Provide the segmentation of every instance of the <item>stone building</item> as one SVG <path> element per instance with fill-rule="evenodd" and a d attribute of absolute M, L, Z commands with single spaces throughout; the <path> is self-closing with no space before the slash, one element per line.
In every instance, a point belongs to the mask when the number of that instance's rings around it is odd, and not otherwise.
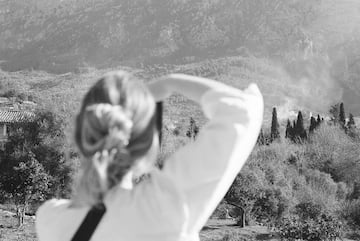
<path fill-rule="evenodd" d="M 20 103 L 16 103 L 10 99 L 4 97 L 0 97 L 0 148 L 3 149 L 7 139 L 9 131 L 11 131 L 11 124 L 16 123 L 24 123 L 32 120 L 34 117 L 33 107 L 37 105 L 34 102 L 30 103 L 24 103 L 30 107 L 24 106 Z"/>

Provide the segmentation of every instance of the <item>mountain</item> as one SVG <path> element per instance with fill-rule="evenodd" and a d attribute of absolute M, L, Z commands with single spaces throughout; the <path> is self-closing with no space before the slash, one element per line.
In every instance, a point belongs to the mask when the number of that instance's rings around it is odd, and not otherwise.
<path fill-rule="evenodd" d="M 64 73 L 75 70 L 79 67 L 90 65 L 99 68 L 109 67 L 120 64 L 131 65 L 154 63 L 183 63 L 191 58 L 197 61 L 209 58 L 231 55 L 239 53 L 256 52 L 263 54 L 281 53 L 294 43 L 303 38 L 302 28 L 308 25 L 314 17 L 318 3 L 304 4 L 300 1 L 292 1 L 280 0 L 255 2 L 250 0 L 242 1 L 231 0 L 227 1 L 207 0 L 190 1 L 186 0 L 125 0 L 121 1 L 111 0 L 64 0 L 60 1 L 30 0 L 2 0 L 0 4 L 0 53 L 3 69 L 7 71 L 16 71 L 24 69 L 44 70 L 49 72 Z"/>
<path fill-rule="evenodd" d="M 360 23 L 359 16 L 360 2 L 356 0 L 313 0 L 304 2 L 299 0 L 240 1 L 198 0 L 194 1 L 184 0 L 61 0 L 1 0 L 0 5 L 0 64 L 4 75 L 20 83 L 30 83 L 28 89 L 45 98 L 73 98 L 73 90 L 86 89 L 90 82 L 80 79 L 94 77 L 110 68 L 121 68 L 125 66 L 148 78 L 172 71 L 182 72 L 215 78 L 239 87 L 243 87 L 250 82 L 257 82 L 265 94 L 267 107 L 277 106 L 279 115 L 285 118 L 289 110 L 307 109 L 313 112 L 327 113 L 330 105 L 343 101 L 346 109 L 356 115 L 360 115 L 360 46 Z M 6 73 L 4 72 L 31 70 L 28 72 Z M 18 88 L 24 89 L 24 86 L 16 84 Z"/>

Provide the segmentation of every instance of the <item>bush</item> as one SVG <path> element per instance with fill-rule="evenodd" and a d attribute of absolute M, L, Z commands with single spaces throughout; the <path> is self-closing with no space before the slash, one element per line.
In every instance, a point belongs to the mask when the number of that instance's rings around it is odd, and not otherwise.
<path fill-rule="evenodd" d="M 356 228 L 360 228 L 360 199 L 356 199 L 358 200 L 347 201 L 343 203 L 340 212 L 341 217 L 345 219 L 350 225 L 356 227 Z"/>
<path fill-rule="evenodd" d="M 229 232 L 224 235 L 224 237 L 219 241 L 255 241 L 255 239 L 251 237 L 242 237 L 244 236 L 240 234 L 235 232 Z"/>
<path fill-rule="evenodd" d="M 315 203 L 309 202 L 303 202 L 305 203 L 300 203 L 295 206 L 295 214 L 297 214 L 300 218 L 304 220 L 307 219 L 314 219 L 320 215 L 322 211 L 321 205 Z"/>
<path fill-rule="evenodd" d="M 337 188 L 337 184 L 333 180 L 329 174 L 322 172 L 318 170 L 306 170 L 304 174 L 306 179 L 307 185 L 311 191 L 310 190 L 310 195 L 309 200 L 319 204 L 324 208 L 330 210 L 334 210 L 336 206 L 337 202 L 336 196 Z"/>
<path fill-rule="evenodd" d="M 358 174 L 360 171 L 360 165 L 357 161 L 360 154 L 360 149 L 358 148 L 358 144 L 347 135 L 338 126 L 321 125 L 319 129 L 311 136 L 310 142 L 306 145 L 308 158 L 308 167 L 312 169 L 316 169 L 326 173 L 329 173 L 333 179 L 337 182 L 351 183 L 357 180 L 360 181 L 360 177 Z"/>
<path fill-rule="evenodd" d="M 291 240 L 291 241 L 299 239 L 309 241 L 335 240 L 336 238 L 340 238 L 342 233 L 342 227 L 341 222 L 329 215 L 321 214 L 318 218 L 314 219 L 301 219 L 296 216 L 292 216 L 284 219 L 279 222 L 277 226 L 278 233 L 282 240 Z"/>
<path fill-rule="evenodd" d="M 344 200 L 347 196 L 348 194 L 350 189 L 349 188 L 344 182 L 341 182 L 337 183 L 336 199 L 337 198 L 339 200 Z"/>
<path fill-rule="evenodd" d="M 253 206 L 253 212 L 259 221 L 273 222 L 273 221 L 282 217 L 284 213 L 287 209 L 289 205 L 289 201 L 285 198 L 280 189 L 275 189 L 272 188 L 268 189 L 264 189 L 257 198 Z"/>

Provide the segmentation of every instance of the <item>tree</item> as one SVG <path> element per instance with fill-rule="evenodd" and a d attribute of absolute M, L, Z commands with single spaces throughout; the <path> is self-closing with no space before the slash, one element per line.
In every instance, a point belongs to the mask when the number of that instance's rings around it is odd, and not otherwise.
<path fill-rule="evenodd" d="M 345 115 L 344 104 L 342 103 L 340 104 L 339 117 L 339 124 L 340 122 L 341 127 L 345 128 L 346 120 Z"/>
<path fill-rule="evenodd" d="M 260 195 L 256 199 L 253 206 L 253 212 L 259 220 L 259 221 L 263 220 L 268 223 L 271 224 L 275 223 L 275 221 L 281 218 L 287 209 L 290 201 L 286 199 L 279 188 L 269 187 L 271 188 L 264 188 L 260 191 Z"/>
<path fill-rule="evenodd" d="M 72 168 L 70 164 L 65 161 L 64 151 L 65 145 L 65 137 L 64 133 L 63 120 L 53 113 L 46 110 L 36 110 L 34 119 L 21 123 L 14 123 L 9 127 L 10 131 L 7 142 L 4 150 L 1 154 L 2 158 L 0 172 L 0 176 L 9 177 L 9 175 L 15 171 L 27 170 L 28 174 L 35 173 L 49 189 L 46 193 L 48 199 L 55 196 L 59 198 L 64 197 L 68 197 L 71 191 L 70 187 Z M 29 190 L 33 193 L 39 192 L 38 197 L 44 194 L 45 187 L 35 184 L 36 180 L 29 177 L 30 181 L 24 182 L 22 190 Z M 17 190 L 3 185 L 1 189 L 6 188 L 8 195 L 8 200 L 19 203 L 15 198 Z M 27 201 L 29 200 L 35 200 L 35 197 L 22 199 Z M 16 184 L 15 180 L 7 179 L 9 184 L 11 180 Z M 35 189 L 31 189 L 33 185 Z"/>
<path fill-rule="evenodd" d="M 339 116 L 340 111 L 339 108 L 339 104 L 336 104 L 331 106 L 329 111 L 331 115 L 331 121 L 335 124 L 339 123 L 339 118 L 340 114 Z"/>
<path fill-rule="evenodd" d="M 190 122 L 187 132 L 186 131 L 186 136 L 193 140 L 195 140 L 199 131 L 199 127 L 197 125 L 195 120 L 191 117 L 190 118 Z"/>
<path fill-rule="evenodd" d="M 288 118 L 287 123 L 285 135 L 285 138 L 293 139 L 294 131 L 294 129 L 289 119 Z"/>
<path fill-rule="evenodd" d="M 257 144 L 260 145 L 265 145 L 266 143 L 266 141 L 263 131 L 262 127 L 261 129 L 257 140 Z"/>
<path fill-rule="evenodd" d="M 359 138 L 359 134 L 357 130 L 356 129 L 356 125 L 353 114 L 351 113 L 349 113 L 349 120 L 346 125 L 346 131 L 348 135 L 354 139 L 358 139 Z"/>
<path fill-rule="evenodd" d="M 312 116 L 310 120 L 310 122 L 309 133 L 313 133 L 313 132 L 317 126 L 317 122 L 315 118 Z"/>
<path fill-rule="evenodd" d="M 353 114 L 351 113 L 349 113 L 349 120 L 347 124 L 349 128 L 356 128 L 356 125 Z"/>
<path fill-rule="evenodd" d="M 316 122 L 316 125 L 317 127 L 320 126 L 320 125 L 322 121 L 322 120 L 319 114 L 318 114 Z"/>
<path fill-rule="evenodd" d="M 272 115 L 271 132 L 271 141 L 273 141 L 280 138 L 279 125 L 277 117 L 277 112 L 275 106 L 273 109 Z"/>
<path fill-rule="evenodd" d="M 299 110 L 298 115 L 295 128 L 295 138 L 298 140 L 303 140 L 307 138 L 307 134 L 305 129 L 304 126 L 303 117 L 301 111 L 300 112 Z"/>
<path fill-rule="evenodd" d="M 259 178 L 256 173 L 247 170 L 243 170 L 235 179 L 225 196 L 224 199 L 227 203 L 233 205 L 241 210 L 241 215 L 238 219 L 238 224 L 240 227 L 244 227 L 245 223 L 249 223 L 249 216 L 260 190 L 262 185 L 260 182 Z"/>
<path fill-rule="evenodd" d="M 36 201 L 42 201 L 49 192 L 51 178 L 44 169 L 42 165 L 36 159 L 33 153 L 25 148 L 17 153 L 13 153 L 13 158 L 9 159 L 4 159 L 0 164 L 1 175 L 0 176 L 0 189 L 5 192 L 6 198 L 11 199 L 15 204 L 17 209 L 18 225 L 22 227 L 24 220 L 25 212 L 31 202 Z"/>

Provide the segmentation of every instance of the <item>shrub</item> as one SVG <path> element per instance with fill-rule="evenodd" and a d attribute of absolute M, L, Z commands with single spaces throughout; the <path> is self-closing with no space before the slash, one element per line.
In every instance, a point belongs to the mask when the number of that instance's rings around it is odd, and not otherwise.
<path fill-rule="evenodd" d="M 356 226 L 358 229 L 360 226 L 360 199 L 356 199 L 358 200 L 346 201 L 341 205 L 342 207 L 340 211 L 340 213 L 341 217 L 348 221 L 351 226 Z"/>
<path fill-rule="evenodd" d="M 349 192 L 349 187 L 343 182 L 338 182 L 337 185 L 336 198 L 339 200 L 344 200 L 347 196 Z"/>
<path fill-rule="evenodd" d="M 318 218 L 314 219 L 302 219 L 295 216 L 291 216 L 282 220 L 278 223 L 277 228 L 278 233 L 282 240 L 291 240 L 291 241 L 299 239 L 309 241 L 336 240 L 334 239 L 341 237 L 342 233 L 342 224 L 338 220 L 331 216 L 325 214 L 321 214 Z"/>
<path fill-rule="evenodd" d="M 333 180 L 329 174 L 321 172 L 322 171 L 316 170 L 308 170 L 304 173 L 306 180 L 307 184 L 309 187 L 311 191 L 311 200 L 312 200 L 318 203 L 324 207 L 330 210 L 333 209 L 337 202 L 336 198 L 337 186 L 337 185 Z"/>
<path fill-rule="evenodd" d="M 300 203 L 295 206 L 295 214 L 297 214 L 300 218 L 304 220 L 307 219 L 314 219 L 320 215 L 322 211 L 321 205 L 319 204 L 314 203 L 310 202 L 303 202 L 305 203 Z"/>
<path fill-rule="evenodd" d="M 255 241 L 255 239 L 251 237 L 242 237 L 244 236 L 236 232 L 227 232 L 224 236 L 220 241 Z"/>
<path fill-rule="evenodd" d="M 287 199 L 282 193 L 280 189 L 268 188 L 270 189 L 265 189 L 261 191 L 259 196 L 256 200 L 253 206 L 253 212 L 256 216 L 259 221 L 264 220 L 267 222 L 272 222 L 276 219 L 278 219 L 282 217 L 284 213 L 287 209 L 289 205 L 289 201 Z"/>
<path fill-rule="evenodd" d="M 357 180 L 360 181 L 360 178 L 358 174 L 360 171 L 360 165 L 357 161 L 360 155 L 360 151 L 357 143 L 348 136 L 337 126 L 321 125 L 319 129 L 311 136 L 311 141 L 306 146 L 308 158 L 308 167 L 312 169 L 316 169 L 326 173 L 329 173 L 336 182 L 340 182 L 351 183 Z"/>

